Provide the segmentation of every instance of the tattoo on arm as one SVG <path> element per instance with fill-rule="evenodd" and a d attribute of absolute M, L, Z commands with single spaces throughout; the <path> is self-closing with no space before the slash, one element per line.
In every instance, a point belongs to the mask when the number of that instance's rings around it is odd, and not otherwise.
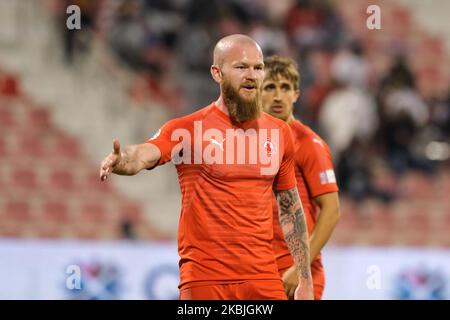
<path fill-rule="evenodd" d="M 297 266 L 301 278 L 305 279 L 309 279 L 310 270 L 309 245 L 308 233 L 303 210 L 296 187 L 292 189 L 276 192 L 276 196 L 279 206 L 279 216 L 281 228 L 285 237 L 286 242 Z"/>

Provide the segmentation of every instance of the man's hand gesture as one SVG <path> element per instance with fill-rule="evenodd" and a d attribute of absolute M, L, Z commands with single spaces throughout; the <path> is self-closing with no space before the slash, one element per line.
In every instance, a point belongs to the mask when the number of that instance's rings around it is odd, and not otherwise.
<path fill-rule="evenodd" d="M 119 164 L 122 158 L 120 150 L 120 144 L 118 140 L 114 138 L 113 143 L 113 151 L 106 157 L 104 159 L 101 164 L 100 171 L 100 177 L 101 181 L 105 181 L 108 177 L 113 171 L 116 165 Z"/>

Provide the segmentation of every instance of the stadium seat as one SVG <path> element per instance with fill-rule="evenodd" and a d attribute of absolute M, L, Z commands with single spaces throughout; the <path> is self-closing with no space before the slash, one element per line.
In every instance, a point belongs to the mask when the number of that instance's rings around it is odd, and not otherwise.
<path fill-rule="evenodd" d="M 8 128 L 10 128 L 14 126 L 15 125 L 14 116 L 11 110 L 7 108 L 0 108 L 0 127 L 2 131 Z"/>
<path fill-rule="evenodd" d="M 113 193 L 115 192 L 111 183 L 104 183 L 100 181 L 98 172 L 97 168 L 89 168 L 86 173 L 82 178 L 83 178 L 83 184 L 85 188 L 91 192 L 95 192 L 97 191 L 101 193 Z"/>
<path fill-rule="evenodd" d="M 142 219 L 142 211 L 139 205 L 135 203 L 131 203 L 130 202 L 126 203 L 123 203 L 119 204 L 118 211 L 119 209 L 119 216 L 123 219 L 127 219 L 133 222 L 134 223 L 140 222 Z"/>
<path fill-rule="evenodd" d="M 26 125 L 27 129 L 34 133 L 43 131 L 48 130 L 52 127 L 49 111 L 45 109 L 39 108 L 38 108 L 30 110 L 27 114 Z"/>
<path fill-rule="evenodd" d="M 38 187 L 38 183 L 36 174 L 34 168 L 17 168 L 19 169 L 14 169 L 11 175 L 9 183 L 13 186 L 26 189 L 35 189 Z"/>
<path fill-rule="evenodd" d="M 31 157 L 41 158 L 47 155 L 49 155 L 48 154 L 44 145 L 42 141 L 37 138 L 38 137 L 27 135 L 29 134 L 25 134 L 20 137 L 19 138 L 19 150 L 21 155 L 22 153 L 22 156 Z"/>
<path fill-rule="evenodd" d="M 23 223 L 24 222 L 28 221 L 30 218 L 30 208 L 29 203 L 25 200 L 13 200 L 5 203 L 3 207 L 3 215 L 4 213 L 3 219 L 5 219 Z"/>
<path fill-rule="evenodd" d="M 108 215 L 107 209 L 102 204 L 101 199 L 99 199 L 98 202 L 94 202 L 82 203 L 79 208 L 78 212 L 77 219 L 81 219 L 84 223 L 92 224 L 101 223 L 105 221 Z"/>
<path fill-rule="evenodd" d="M 68 206 L 65 202 L 57 201 L 48 201 L 43 204 L 40 211 L 40 217 L 44 221 L 51 223 L 68 223 L 70 220 L 69 210 Z"/>
<path fill-rule="evenodd" d="M 65 227 L 64 224 L 54 223 L 50 223 L 47 221 L 41 221 L 39 222 L 35 221 L 33 225 L 32 233 L 34 237 L 48 239 L 62 238 L 65 237 L 66 233 L 64 231 Z"/>
<path fill-rule="evenodd" d="M 59 169 L 52 171 L 50 174 L 50 186 L 55 189 L 63 191 L 71 191 L 75 190 L 76 186 L 76 183 L 73 174 L 70 170 L 64 170 Z"/>
<path fill-rule="evenodd" d="M 6 140 L 3 136 L 0 136 L 0 158 L 4 158 L 4 157 L 8 156 L 9 152 L 8 147 Z"/>
<path fill-rule="evenodd" d="M 82 158 L 82 154 L 80 146 L 78 140 L 65 134 L 61 134 L 57 136 L 56 135 L 56 139 L 53 152 L 56 157 L 65 158 L 69 158 L 72 160 L 77 160 Z"/>

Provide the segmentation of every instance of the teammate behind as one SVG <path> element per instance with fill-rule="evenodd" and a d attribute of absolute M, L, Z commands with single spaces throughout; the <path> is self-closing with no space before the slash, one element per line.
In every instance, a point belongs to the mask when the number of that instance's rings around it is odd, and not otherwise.
<path fill-rule="evenodd" d="M 293 113 L 293 107 L 300 94 L 299 86 L 300 78 L 297 65 L 293 60 L 276 56 L 265 59 L 265 78 L 262 89 L 262 98 L 264 111 L 288 123 L 291 128 L 294 137 L 295 153 L 295 170 L 298 190 L 304 210 L 310 235 L 310 258 L 312 262 L 311 269 L 314 287 L 314 296 L 316 300 L 321 299 L 324 290 L 325 280 L 323 267 L 320 252 L 330 237 L 339 219 L 339 208 L 338 189 L 334 173 L 331 153 L 326 143 L 314 132 L 310 128 L 294 118 Z M 285 242 L 277 218 L 277 204 L 274 199 L 274 236 L 273 247 L 276 254 L 278 266 L 288 297 L 292 299 L 297 283 L 297 279 L 293 261 Z"/>

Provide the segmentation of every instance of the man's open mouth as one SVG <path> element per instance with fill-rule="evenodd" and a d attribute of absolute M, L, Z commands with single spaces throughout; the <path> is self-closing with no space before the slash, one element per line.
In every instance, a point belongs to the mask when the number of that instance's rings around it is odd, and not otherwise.
<path fill-rule="evenodd" d="M 284 111 L 284 107 L 281 105 L 272 105 L 271 108 L 272 111 L 276 113 L 282 113 Z"/>
<path fill-rule="evenodd" d="M 252 84 L 247 84 L 240 87 L 247 90 L 252 90 L 256 89 L 256 85 Z"/>

